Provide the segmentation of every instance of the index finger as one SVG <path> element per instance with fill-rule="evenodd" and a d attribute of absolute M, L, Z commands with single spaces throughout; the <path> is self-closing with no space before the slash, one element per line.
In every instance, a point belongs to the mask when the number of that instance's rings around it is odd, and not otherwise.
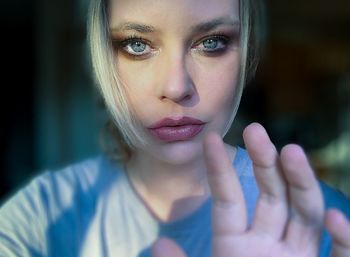
<path fill-rule="evenodd" d="M 244 232 L 247 226 L 247 222 L 245 202 L 241 186 L 233 166 L 225 148 L 223 141 L 219 135 L 214 133 L 209 133 L 204 140 L 204 154 L 206 159 L 208 179 L 213 201 L 213 205 L 212 209 L 213 213 L 213 236 L 228 236 Z"/>

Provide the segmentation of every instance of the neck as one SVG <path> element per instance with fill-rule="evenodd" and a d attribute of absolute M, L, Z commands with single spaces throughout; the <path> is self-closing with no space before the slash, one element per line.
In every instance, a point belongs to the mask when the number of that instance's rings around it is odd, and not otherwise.
<path fill-rule="evenodd" d="M 207 182 L 206 171 L 206 167 L 203 157 L 190 162 L 177 165 L 166 163 L 151 156 L 144 153 L 134 153 L 132 157 L 126 166 L 129 178 L 135 190 L 153 214 L 159 219 L 163 221 L 168 221 L 178 219 L 187 215 L 199 207 L 209 196 L 209 188 Z"/>
<path fill-rule="evenodd" d="M 206 175 L 207 173 L 205 161 L 203 156 L 186 163 L 176 164 L 167 163 L 152 156 L 144 152 L 135 152 L 127 163 L 126 167 L 130 181 L 136 192 L 140 197 L 151 212 L 157 218 L 162 221 L 169 221 L 178 219 L 188 215 L 198 208 L 209 197 L 210 193 Z M 234 157 L 234 149 L 228 146 L 227 150 L 230 156 Z"/>

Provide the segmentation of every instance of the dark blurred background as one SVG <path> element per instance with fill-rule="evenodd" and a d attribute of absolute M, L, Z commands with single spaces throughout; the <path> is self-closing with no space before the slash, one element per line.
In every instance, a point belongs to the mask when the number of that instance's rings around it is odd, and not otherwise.
<path fill-rule="evenodd" d="M 88 0 L 18 0 L 0 2 L 2 95 L 1 102 L 1 157 L 0 202 L 44 169 L 55 169 L 97 154 L 99 150 L 98 138 L 105 119 L 105 114 L 101 107 L 100 99 L 92 83 L 90 63 L 87 54 L 85 21 Z M 268 28 L 266 48 L 256 78 L 246 87 L 239 114 L 227 139 L 242 145 L 240 137 L 242 129 L 250 122 L 257 121 L 264 125 L 279 148 L 284 144 L 292 142 L 301 144 L 307 151 L 316 170 L 321 178 L 350 195 L 350 0 L 337 0 L 331 1 L 317 0 L 267 0 L 266 6 Z"/>

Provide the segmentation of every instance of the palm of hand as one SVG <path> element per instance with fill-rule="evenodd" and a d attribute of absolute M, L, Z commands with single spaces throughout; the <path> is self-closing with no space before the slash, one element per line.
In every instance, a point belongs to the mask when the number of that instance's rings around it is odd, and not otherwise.
<path fill-rule="evenodd" d="M 314 249 L 311 242 L 306 248 L 302 249 L 293 249 L 288 245 L 284 242 L 271 237 L 267 235 L 260 235 L 249 232 L 243 235 L 234 236 L 226 238 L 216 238 L 214 243 L 216 246 L 214 252 L 216 253 L 212 256 L 219 257 L 223 256 L 227 257 L 229 256 L 250 257 L 306 257 L 317 256 L 317 249 Z"/>
<path fill-rule="evenodd" d="M 284 147 L 279 155 L 263 128 L 258 124 L 252 124 L 245 129 L 244 138 L 247 150 L 253 162 L 254 173 L 259 187 L 260 193 L 255 212 L 253 223 L 248 228 L 245 202 L 239 181 L 227 155 L 221 137 L 212 133 L 205 138 L 204 149 L 207 165 L 207 173 L 213 201 L 212 214 L 213 218 L 213 257 L 317 257 L 321 231 L 323 227 L 325 213 L 323 204 L 323 200 L 318 183 L 303 151 L 299 146 L 291 145 Z M 334 239 L 334 246 L 332 257 L 350 257 L 350 223 L 339 213 L 334 211 L 327 214 L 325 223 Z M 186 257 L 181 249 L 173 242 L 163 238 L 153 246 L 153 257 Z"/>
<path fill-rule="evenodd" d="M 207 138 L 205 149 L 208 169 L 208 177 L 212 192 L 213 202 L 213 256 L 218 257 L 228 256 L 253 257 L 272 257 L 276 256 L 295 257 L 317 257 L 319 237 L 322 226 L 324 211 L 322 196 L 317 182 L 301 148 L 295 145 L 290 145 L 284 148 L 279 155 L 262 127 L 254 123 L 244 131 L 244 139 L 249 154 L 253 162 L 254 171 L 260 191 L 253 221 L 250 228 L 248 228 L 245 203 L 238 179 L 232 169 L 230 160 L 224 157 L 222 144 L 217 136 L 212 135 Z"/>

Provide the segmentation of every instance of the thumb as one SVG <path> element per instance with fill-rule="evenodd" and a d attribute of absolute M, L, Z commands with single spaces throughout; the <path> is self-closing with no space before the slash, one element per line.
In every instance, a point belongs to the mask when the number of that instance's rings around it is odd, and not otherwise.
<path fill-rule="evenodd" d="M 186 257 L 186 255 L 182 249 L 172 240 L 167 238 L 160 238 L 153 244 L 152 249 L 152 257 Z"/>

